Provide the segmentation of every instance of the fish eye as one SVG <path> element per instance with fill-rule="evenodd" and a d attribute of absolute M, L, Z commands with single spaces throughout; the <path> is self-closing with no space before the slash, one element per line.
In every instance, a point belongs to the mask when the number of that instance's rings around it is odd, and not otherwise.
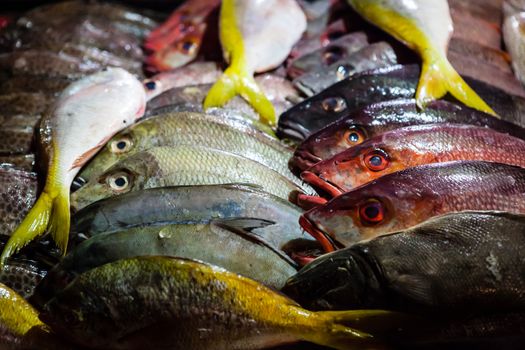
<path fill-rule="evenodd" d="M 112 141 L 110 146 L 111 152 L 116 154 L 120 154 L 128 152 L 131 148 L 133 144 L 131 139 L 129 137 L 125 136 L 121 138 L 113 141 Z"/>
<path fill-rule="evenodd" d="M 326 65 L 330 65 L 336 62 L 342 58 L 344 54 L 344 50 L 339 47 L 335 46 L 331 46 L 326 49 L 323 53 L 323 58 L 322 56 L 323 61 Z"/>
<path fill-rule="evenodd" d="M 197 48 L 197 45 L 195 41 L 191 39 L 189 39 L 184 41 L 183 41 L 180 47 L 184 54 L 193 54 Z"/>
<path fill-rule="evenodd" d="M 128 189 L 130 183 L 129 179 L 129 175 L 123 172 L 119 172 L 119 173 L 113 175 L 109 177 L 107 181 L 112 190 L 119 192 L 126 191 L 124 190 Z"/>
<path fill-rule="evenodd" d="M 379 150 L 375 150 L 365 155 L 364 160 L 366 167 L 372 171 L 376 172 L 381 171 L 387 168 L 390 162 L 389 158 L 386 152 Z"/>
<path fill-rule="evenodd" d="M 156 86 L 156 85 L 155 81 L 149 81 L 144 84 L 145 88 L 150 91 L 155 90 Z"/>
<path fill-rule="evenodd" d="M 380 201 L 374 199 L 367 202 L 361 205 L 359 209 L 359 216 L 362 222 L 365 224 L 373 225 L 381 222 L 384 220 L 385 212 L 383 205 Z"/>
<path fill-rule="evenodd" d="M 361 143 L 365 140 L 365 136 L 363 132 L 362 132 L 358 129 L 354 127 L 352 127 L 344 132 L 344 140 L 351 146 L 357 145 Z"/>
<path fill-rule="evenodd" d="M 340 81 L 349 77 L 355 71 L 355 67 L 350 64 L 341 64 L 343 65 L 339 65 L 336 70 L 336 76 L 339 82 Z"/>
<path fill-rule="evenodd" d="M 346 103 L 344 99 L 340 97 L 328 97 L 322 101 L 322 108 L 327 112 L 340 112 L 346 109 L 347 108 Z"/>

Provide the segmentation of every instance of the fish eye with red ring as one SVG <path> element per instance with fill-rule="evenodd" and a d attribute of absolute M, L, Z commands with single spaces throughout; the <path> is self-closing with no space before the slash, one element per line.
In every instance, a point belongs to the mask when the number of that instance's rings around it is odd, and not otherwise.
<path fill-rule="evenodd" d="M 374 172 L 378 172 L 383 170 L 387 168 L 390 163 L 390 159 L 387 153 L 383 150 L 377 149 L 365 155 L 363 159 L 365 166 L 370 170 Z"/>
<path fill-rule="evenodd" d="M 365 141 L 366 136 L 365 135 L 362 131 L 355 127 L 350 127 L 349 129 L 344 132 L 343 137 L 346 142 L 351 146 L 357 145 Z"/>
<path fill-rule="evenodd" d="M 366 225 L 375 225 L 380 223 L 384 221 L 385 215 L 385 209 L 382 203 L 379 200 L 373 199 L 366 202 L 359 207 L 359 217 L 362 223 Z"/>

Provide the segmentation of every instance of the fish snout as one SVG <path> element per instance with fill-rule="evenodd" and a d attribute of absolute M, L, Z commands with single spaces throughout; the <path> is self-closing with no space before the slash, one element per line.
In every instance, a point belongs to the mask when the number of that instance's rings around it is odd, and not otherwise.
<path fill-rule="evenodd" d="M 303 180 L 312 186 L 317 190 L 319 190 L 331 197 L 336 197 L 344 193 L 344 191 L 334 184 L 325 179 L 322 176 L 310 171 L 314 169 L 310 169 L 301 173 L 301 179 Z"/>
<path fill-rule="evenodd" d="M 290 159 L 289 164 L 290 168 L 295 174 L 299 174 L 303 171 L 312 167 L 316 164 L 322 160 L 321 158 L 316 156 L 307 149 L 299 147 L 295 152 L 292 158 Z"/>
<path fill-rule="evenodd" d="M 303 214 L 299 219 L 299 223 L 302 228 L 314 238 L 315 238 L 326 252 L 331 252 L 335 250 L 335 244 L 329 235 L 320 229 L 310 220 Z"/>

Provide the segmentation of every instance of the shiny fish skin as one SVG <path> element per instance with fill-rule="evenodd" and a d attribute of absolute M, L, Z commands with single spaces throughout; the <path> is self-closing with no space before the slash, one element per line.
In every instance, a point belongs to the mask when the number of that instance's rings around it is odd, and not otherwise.
<path fill-rule="evenodd" d="M 378 135 L 404 126 L 442 123 L 457 123 L 481 126 L 485 126 L 500 132 L 525 140 L 525 130 L 521 127 L 467 107 L 458 105 L 442 100 L 432 102 L 422 111 L 418 110 L 414 99 L 400 99 L 373 104 L 353 112 L 313 134 L 301 143 L 297 148 L 291 161 L 292 166 L 299 170 L 305 170 L 319 161 L 330 158 L 343 151 Z M 358 136 L 357 140 L 351 140 L 350 136 Z"/>
<path fill-rule="evenodd" d="M 36 200 L 37 190 L 37 179 L 35 173 L 14 169 L 8 166 L 0 166 L 0 194 L 1 198 L 0 205 L 0 235 L 11 235 L 18 225 L 23 219 Z"/>
<path fill-rule="evenodd" d="M 35 163 L 35 154 L 25 154 L 21 155 L 14 155 L 0 156 L 0 169 L 6 166 L 14 168 L 28 172 L 32 171 Z"/>
<path fill-rule="evenodd" d="M 81 233 L 88 237 L 104 233 L 108 233 L 150 224 L 186 223 L 199 224 L 207 223 L 212 219 L 225 219 L 239 217 L 262 218 L 276 223 L 253 232 L 261 234 L 269 243 L 281 249 L 290 241 L 300 239 L 309 239 L 309 235 L 304 234 L 297 223 L 298 219 L 302 212 L 299 208 L 280 198 L 267 193 L 256 187 L 240 184 L 210 185 L 154 188 L 127 193 L 94 203 L 75 214 L 72 223 L 72 232 Z"/>
<path fill-rule="evenodd" d="M 33 93 L 20 92 L 16 93 L 12 93 L 4 95 L 0 95 L 0 114 L 5 115 L 15 115 L 19 114 L 28 115 L 36 115 L 41 116 L 50 107 L 54 100 L 52 96 L 42 93 Z"/>
<path fill-rule="evenodd" d="M 326 204 L 311 210 L 303 215 L 302 220 L 305 229 L 323 241 L 325 249 L 330 250 L 331 245 L 323 236 L 328 235 L 342 246 L 348 246 L 357 242 L 414 226 L 432 217 L 450 212 L 469 210 L 498 210 L 516 213 L 525 213 L 525 169 L 504 164 L 470 161 L 433 164 L 411 168 L 382 177 L 333 199 Z M 381 209 L 384 217 L 377 216 L 378 220 L 371 225 L 366 221 L 361 210 L 370 206 Z"/>
<path fill-rule="evenodd" d="M 33 151 L 34 131 L 34 127 L 30 126 L 25 127 L 7 128 L 4 127 L 0 129 L 0 153 L 5 154 L 25 154 L 29 153 Z"/>
<path fill-rule="evenodd" d="M 525 56 L 525 36 L 524 32 L 525 24 L 525 3 L 518 1 L 504 1 L 504 12 L 503 35 L 506 46 L 512 58 L 512 64 L 516 77 L 523 83 L 525 83 L 525 66 L 524 62 Z"/>
<path fill-rule="evenodd" d="M 353 111 L 373 103 L 397 99 L 410 99 L 414 97 L 421 68 L 417 65 L 398 66 L 374 70 L 358 74 L 333 85 L 324 91 L 300 103 L 281 115 L 277 131 L 278 136 L 290 138 L 297 140 L 302 140 L 320 129 Z M 491 87 L 486 84 L 469 79 L 465 80 L 488 102 L 503 119 L 525 127 L 525 99 L 509 95 L 496 88 Z"/>
<path fill-rule="evenodd" d="M 45 306 L 41 318 L 60 334 L 90 348 L 143 349 L 149 347 L 157 349 L 260 349 L 288 343 L 303 339 L 340 349 L 377 349 L 378 345 L 370 335 L 348 327 L 391 316 L 389 312 L 373 310 L 313 313 L 299 307 L 295 302 L 252 280 L 230 273 L 223 269 L 188 260 L 164 257 L 143 257 L 110 263 L 82 274 Z"/>
<path fill-rule="evenodd" d="M 340 189 L 344 192 L 388 174 L 415 166 L 449 161 L 472 160 L 495 162 L 518 166 L 525 168 L 525 141 L 487 128 L 470 125 L 442 123 L 442 124 L 415 125 L 386 132 L 348 149 L 307 169 L 305 173 L 312 173 Z M 374 169 L 366 157 L 376 154 L 381 158 L 380 167 Z"/>
<path fill-rule="evenodd" d="M 137 153 L 154 147 L 187 145 L 192 146 L 204 146 L 228 152 L 251 159 L 267 166 L 294 181 L 298 181 L 289 170 L 287 163 L 292 154 L 291 150 L 283 145 L 277 140 L 258 130 L 242 120 L 226 119 L 209 115 L 193 113 L 171 113 L 148 118 L 125 129 L 113 137 L 95 158 L 80 172 L 80 177 L 88 181 L 98 177 L 106 170 L 118 162 Z M 118 148 L 123 143 L 124 149 Z"/>
<path fill-rule="evenodd" d="M 430 314 L 461 318 L 524 310 L 525 306 L 525 278 L 524 265 L 520 263 L 525 239 L 525 216 L 499 212 L 463 212 L 448 214 L 431 219 L 413 228 L 377 238 L 370 241 L 358 243 L 350 247 L 319 258 L 304 268 L 289 281 L 285 290 L 303 304 L 316 309 L 354 309 L 374 307 L 387 307 L 396 310 L 418 313 L 426 317 Z"/>
<path fill-rule="evenodd" d="M 288 200 L 292 192 L 300 190 L 296 185 L 283 176 L 259 163 L 252 160 L 225 152 L 197 146 L 177 146 L 175 147 L 158 147 L 138 153 L 121 161 L 108 170 L 98 178 L 91 181 L 72 194 L 71 201 L 73 208 L 80 209 L 98 200 L 122 193 L 150 188 L 170 186 L 218 184 L 241 182 L 257 185 L 267 192 Z M 125 184 L 121 187 L 114 182 L 119 178 L 125 178 Z"/>
<path fill-rule="evenodd" d="M 296 78 L 293 82 L 296 87 L 308 96 L 311 96 L 321 92 L 330 86 L 342 80 L 358 73 L 370 70 L 389 67 L 397 64 L 397 57 L 392 47 L 387 42 L 381 42 L 369 45 L 353 53 L 347 57 L 337 61 L 328 66 L 315 69 Z"/>
<path fill-rule="evenodd" d="M 259 220 L 243 219 L 232 220 L 215 220 L 207 224 L 192 224 L 146 225 L 123 231 L 97 235 L 79 245 L 56 266 L 50 271 L 46 279 L 40 284 L 35 292 L 37 303 L 44 304 L 79 275 L 94 268 L 116 261 L 141 256 L 174 256 L 187 259 L 193 259 L 218 266 L 230 271 L 258 281 L 276 289 L 282 288 L 287 279 L 297 272 L 297 265 L 283 253 L 241 228 L 245 220 L 247 225 L 256 225 Z M 269 224 L 262 219 L 262 225 Z"/>
<path fill-rule="evenodd" d="M 32 296 L 35 288 L 37 286 L 47 273 L 47 269 L 40 268 L 38 263 L 30 260 L 18 259 L 10 260 L 0 271 L 0 283 L 9 287 L 26 299 Z"/>

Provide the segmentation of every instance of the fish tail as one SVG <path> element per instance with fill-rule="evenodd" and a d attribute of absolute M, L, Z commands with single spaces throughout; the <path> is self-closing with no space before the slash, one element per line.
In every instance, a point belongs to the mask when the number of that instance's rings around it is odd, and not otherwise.
<path fill-rule="evenodd" d="M 0 266 L 3 266 L 9 257 L 16 253 L 33 240 L 47 231 L 51 232 L 53 238 L 61 250 L 65 252 L 69 235 L 69 221 L 70 217 L 69 208 L 69 196 L 67 191 L 57 191 L 46 186 L 33 207 L 9 239 L 4 249 L 0 258 Z"/>
<path fill-rule="evenodd" d="M 426 55 L 429 57 L 423 57 L 423 63 L 421 76 L 416 95 L 417 103 L 420 108 L 424 108 L 428 103 L 442 97 L 448 92 L 459 101 L 472 108 L 497 116 L 493 109 L 485 103 L 481 97 L 468 85 L 452 66 L 447 59 L 438 53 L 433 52 Z"/>
<path fill-rule="evenodd" d="M 259 114 L 262 122 L 271 125 L 276 125 L 276 120 L 275 111 L 273 105 L 267 98 L 259 87 L 250 73 L 233 65 L 226 69 L 226 70 L 221 78 L 212 86 L 204 102 L 204 108 L 219 107 L 225 104 L 237 94 L 241 95 Z"/>
<path fill-rule="evenodd" d="M 307 341 L 341 350 L 346 349 L 365 349 L 370 348 L 377 349 L 381 349 L 383 344 L 367 331 L 358 330 L 362 324 L 368 327 L 370 324 L 381 323 L 382 320 L 391 318 L 393 312 L 378 310 L 357 310 L 355 311 L 325 311 L 315 313 L 319 318 L 321 323 L 321 327 L 317 327 L 309 332 L 304 334 L 302 338 Z"/>

